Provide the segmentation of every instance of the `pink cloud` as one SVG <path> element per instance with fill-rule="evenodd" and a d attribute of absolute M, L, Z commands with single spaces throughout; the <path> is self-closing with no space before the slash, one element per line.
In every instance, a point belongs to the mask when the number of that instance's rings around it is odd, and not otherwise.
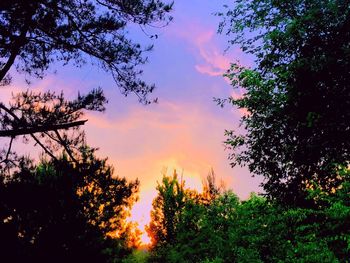
<path fill-rule="evenodd" d="M 196 65 L 195 68 L 199 73 L 206 74 L 210 76 L 221 76 L 223 75 L 223 71 L 219 70 L 216 69 L 209 65 Z"/>
<path fill-rule="evenodd" d="M 252 64 L 244 55 L 240 48 L 236 47 L 231 47 L 226 53 L 227 46 L 227 42 L 218 36 L 215 28 L 209 29 L 205 28 L 202 24 L 200 24 L 195 21 L 179 21 L 184 25 L 181 27 L 177 27 L 169 32 L 170 37 L 175 37 L 179 39 L 184 40 L 191 49 L 191 51 L 197 59 L 195 68 L 199 73 L 211 76 L 221 76 L 229 69 L 231 62 L 238 62 L 244 66 L 248 66 Z M 186 28 L 186 30 L 180 30 L 180 28 Z"/>

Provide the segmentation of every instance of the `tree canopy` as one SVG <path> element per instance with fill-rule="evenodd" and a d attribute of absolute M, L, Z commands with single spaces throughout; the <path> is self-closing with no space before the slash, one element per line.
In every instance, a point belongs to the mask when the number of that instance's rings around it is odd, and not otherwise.
<path fill-rule="evenodd" d="M 128 36 L 127 29 L 132 23 L 144 27 L 151 25 L 161 26 L 165 24 L 171 19 L 168 14 L 173 4 L 166 4 L 159 0 L 146 0 L 124 1 L 104 0 L 88 1 L 66 0 L 62 1 L 52 0 L 29 1 L 19 0 L 5 0 L 0 2 L 0 82 L 4 85 L 8 84 L 11 79 L 9 71 L 13 65 L 19 72 L 24 73 L 28 76 L 43 77 L 47 69 L 55 62 L 59 61 L 66 64 L 72 60 L 78 67 L 86 62 L 88 57 L 92 58 L 105 70 L 111 74 L 124 95 L 134 92 L 142 102 L 146 102 L 146 95 L 153 90 L 154 86 L 147 84 L 138 77 L 143 72 L 137 67 L 147 62 L 143 51 L 148 51 L 152 47 L 143 47 L 139 44 L 132 41 Z"/>
<path fill-rule="evenodd" d="M 30 160 L 23 159 L 17 170 L 8 176 L 1 176 L 0 187 L 0 227 L 1 231 L 0 250 L 2 259 L 14 262 L 75 262 L 79 261 L 90 262 L 118 262 L 130 252 L 129 244 L 131 237 L 126 220 L 131 207 L 137 199 L 137 194 L 139 185 L 138 181 L 129 181 L 125 178 L 113 176 L 113 168 L 103 159 L 96 158 L 93 149 L 86 147 L 81 149 L 80 167 L 68 162 L 64 155 L 56 161 L 43 160 L 38 165 L 34 165 Z"/>
<path fill-rule="evenodd" d="M 36 145 L 40 146 L 45 153 L 55 160 L 58 160 L 58 156 L 64 150 L 68 156 L 67 160 L 79 164 L 81 157 L 80 149 L 85 145 L 85 134 L 79 127 L 87 121 L 83 119 L 85 110 L 100 111 L 104 111 L 105 107 L 106 99 L 101 89 L 91 90 L 87 95 L 80 95 L 74 100 L 67 100 L 62 93 L 58 94 L 51 92 L 38 93 L 27 91 L 14 95 L 12 100 L 7 107 L 0 103 L 0 108 L 4 111 L 0 111 L 0 136 L 11 137 L 9 145 L 0 152 L 0 168 L 4 169 L 1 173 L 7 170 L 3 168 L 10 168 L 16 166 L 21 158 L 12 148 L 13 142 L 17 136 L 22 136 L 25 143 L 32 139 Z"/>
<path fill-rule="evenodd" d="M 74 0 L 61 1 L 53 0 L 28 1 L 20 0 L 10 1 L 6 0 L 0 2 L 0 85 L 7 85 L 11 83 L 11 69 L 24 74 L 28 82 L 31 77 L 43 78 L 51 65 L 59 63 L 65 65 L 70 62 L 79 67 L 90 60 L 112 75 L 117 85 L 125 96 L 134 92 L 142 103 L 150 103 L 146 96 L 154 89 L 154 85 L 147 84 L 141 78 L 142 71 L 139 67 L 148 60 L 144 53 L 152 49 L 133 41 L 127 30 L 137 24 L 143 30 L 150 26 L 165 26 L 172 19 L 169 13 L 172 7 L 172 3 L 165 3 L 159 0 L 139 0 L 131 1 L 97 0 L 80 1 Z M 14 101 L 8 105 L 4 102 L 0 102 L 0 118 L 1 126 L 0 137 L 11 137 L 8 147 L 1 152 L 1 164 L 11 164 L 12 146 L 15 137 L 22 136 L 26 142 L 31 137 L 36 144 L 42 147 L 51 158 L 55 158 L 55 151 L 62 146 L 74 162 L 72 152 L 75 145 L 84 139 L 83 132 L 77 131 L 79 126 L 83 125 L 86 121 L 81 119 L 84 110 L 102 111 L 107 101 L 103 94 L 101 89 L 97 89 L 84 96 L 79 95 L 75 101 L 67 101 L 62 94 L 58 94 L 48 91 L 43 93 L 23 92 L 14 96 Z M 74 132 L 68 133 L 68 128 Z M 75 132 L 75 136 L 70 135 Z"/>
<path fill-rule="evenodd" d="M 209 201 L 202 202 L 198 196 L 204 194 L 190 195 L 188 189 L 184 188 L 186 196 L 180 209 L 176 209 L 179 216 L 171 228 L 175 230 L 171 241 L 160 241 L 156 246 L 152 247 L 150 255 L 146 262 L 197 263 L 227 263 L 236 262 L 240 263 L 253 262 L 265 263 L 276 262 L 347 262 L 350 255 L 350 229 L 346 227 L 350 219 L 349 198 L 349 178 L 350 174 L 348 169 L 343 168 L 341 172 L 344 179 L 339 189 L 332 195 L 320 188 L 309 189 L 308 198 L 313 199 L 317 205 L 312 208 L 292 207 L 285 206 L 278 202 L 253 194 L 246 200 L 241 200 L 230 190 L 221 192 Z M 164 221 L 152 221 L 160 228 L 165 228 Z M 160 210 L 152 210 L 156 212 Z"/>
<path fill-rule="evenodd" d="M 265 176 L 264 187 L 267 197 L 258 196 L 253 193 L 245 200 L 241 200 L 231 191 L 216 183 L 215 172 L 211 169 L 200 192 L 185 187 L 185 181 L 175 171 L 170 177 L 165 173 L 156 188 L 157 193 L 146 230 L 152 242 L 148 250 L 131 251 L 140 243 L 140 231 L 132 230 L 135 224 L 127 220 L 132 206 L 138 199 L 139 181 L 116 176 L 106 159 L 96 158 L 96 149 L 87 146 L 84 133 L 79 127 L 86 122 L 84 110 L 103 111 L 107 100 L 100 88 L 68 101 L 62 93 L 47 92 L 35 93 L 29 91 L 16 94 L 8 105 L 0 102 L 0 137 L 10 137 L 9 146 L 0 152 L 0 255 L 2 260 L 13 262 L 85 262 L 89 263 L 166 262 L 172 263 L 319 262 L 349 262 L 350 254 L 350 69 L 350 1 L 338 0 L 236 0 L 233 6 L 226 6 L 226 12 L 217 14 L 223 18 L 219 31 L 233 37 L 229 44 L 240 46 L 243 51 L 255 57 L 256 66 L 250 69 L 234 62 L 226 75 L 233 87 L 244 91 L 244 96 L 216 100 L 221 106 L 227 101 L 244 111 L 240 124 L 247 130 L 242 134 L 227 130 L 227 144 L 232 150 L 230 157 L 233 165 L 247 165 L 252 173 Z M 147 94 L 154 89 L 142 80 L 139 66 L 146 62 L 144 51 L 150 50 L 129 38 L 128 29 L 133 26 L 162 26 L 171 20 L 168 14 L 172 6 L 160 0 L 13 0 L 0 2 L 0 83 L 7 86 L 11 81 L 11 67 L 29 77 L 43 78 L 48 69 L 56 63 L 82 65 L 90 58 L 113 76 L 123 95 L 134 92 L 143 103 L 148 103 Z M 19 135 L 26 143 L 30 138 L 46 152 L 38 163 L 12 151 L 12 143 Z"/>
<path fill-rule="evenodd" d="M 321 187 L 333 191 L 341 181 L 338 170 L 341 165 L 348 165 L 350 158 L 350 73 L 349 69 L 350 53 L 350 5 L 348 1 L 334 0 L 316 0 L 308 1 L 300 0 L 288 1 L 254 0 L 244 1 L 238 0 L 225 11 L 219 14 L 223 19 L 219 30 L 231 37 L 230 43 L 239 45 L 243 51 L 255 55 L 256 68 L 249 69 L 234 63 L 226 76 L 231 80 L 234 87 L 246 91 L 242 98 L 229 98 L 230 102 L 240 108 L 245 109 L 247 113 L 242 118 L 242 124 L 246 129 L 245 135 L 229 131 L 227 143 L 233 150 L 231 157 L 232 165 L 247 165 L 253 174 L 262 175 L 267 179 L 263 185 L 269 196 L 289 203 L 299 203 L 305 201 L 307 187 L 313 182 L 317 182 Z"/>
<path fill-rule="evenodd" d="M 185 193 L 184 185 L 183 181 L 179 181 L 176 171 L 174 171 L 174 175 L 170 176 L 163 174 L 162 182 L 157 184 L 157 188 L 158 194 L 156 198 L 152 201 L 151 221 L 146 230 L 151 239 L 153 245 L 161 246 L 163 244 L 170 243 L 174 241 L 177 223 L 178 223 L 182 208 L 184 207 Z"/>

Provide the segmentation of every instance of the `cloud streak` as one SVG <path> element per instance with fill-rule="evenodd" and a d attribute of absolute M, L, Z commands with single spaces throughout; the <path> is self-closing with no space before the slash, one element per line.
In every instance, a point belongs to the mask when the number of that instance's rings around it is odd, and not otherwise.
<path fill-rule="evenodd" d="M 246 57 L 240 48 L 234 47 L 227 48 L 227 44 L 219 43 L 217 34 L 214 28 L 209 29 L 202 24 L 193 19 L 186 18 L 178 23 L 181 25 L 173 29 L 169 33 L 170 37 L 174 37 L 186 42 L 192 53 L 196 58 L 196 63 L 194 66 L 199 73 L 215 77 L 223 75 L 229 68 L 232 62 L 237 62 L 244 66 L 252 66 L 252 61 Z M 184 28 L 188 30 L 181 30 Z"/>

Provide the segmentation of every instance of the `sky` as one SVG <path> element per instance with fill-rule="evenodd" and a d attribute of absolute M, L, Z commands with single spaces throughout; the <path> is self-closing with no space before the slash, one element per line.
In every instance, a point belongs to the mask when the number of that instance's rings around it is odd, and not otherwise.
<path fill-rule="evenodd" d="M 213 97 L 225 98 L 231 95 L 240 96 L 239 91 L 234 91 L 222 75 L 229 67 L 231 62 L 237 61 L 246 66 L 253 66 L 253 61 L 237 47 L 231 47 L 226 53 L 228 37 L 216 33 L 220 19 L 212 14 L 223 9 L 224 0 L 176 0 L 173 14 L 174 20 L 169 26 L 155 30 L 159 37 L 154 43 L 154 49 L 149 55 L 149 63 L 143 67 L 144 71 L 143 78 L 150 83 L 155 83 L 157 87 L 151 97 L 158 97 L 158 103 L 145 106 L 138 103 L 135 96 L 123 97 L 111 77 L 95 66 L 86 66 L 79 70 L 69 67 L 59 68 L 56 74 L 48 74 L 44 80 L 35 82 L 31 89 L 64 91 L 67 96 L 76 96 L 78 90 L 83 93 L 99 86 L 103 88 L 109 102 L 105 113 L 87 113 L 88 122 L 84 127 L 89 145 L 99 148 L 100 157 L 108 157 L 109 161 L 114 166 L 117 175 L 140 180 L 140 201 L 133 207 L 131 220 L 137 221 L 141 229 L 148 223 L 152 200 L 156 195 L 155 188 L 165 168 L 171 174 L 175 168 L 178 173 L 183 175 L 187 186 L 200 190 L 202 181 L 212 167 L 219 180 L 223 180 L 240 198 L 246 199 L 252 191 L 259 191 L 260 178 L 252 178 L 247 169 L 239 167 L 231 168 L 228 158 L 229 151 L 225 150 L 223 142 L 225 129 L 237 129 L 242 112 L 228 105 L 222 109 L 213 102 Z M 23 81 L 5 89 L 2 94 L 3 98 L 16 90 L 27 88 Z M 151 43 L 142 33 L 133 33 L 137 39 Z"/>

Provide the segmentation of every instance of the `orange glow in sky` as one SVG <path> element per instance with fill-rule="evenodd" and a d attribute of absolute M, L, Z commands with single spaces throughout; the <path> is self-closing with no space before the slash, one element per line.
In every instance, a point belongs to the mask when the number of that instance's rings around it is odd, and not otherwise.
<path fill-rule="evenodd" d="M 247 168 L 238 167 L 232 168 L 223 144 L 226 139 L 225 130 L 238 129 L 239 119 L 245 112 L 239 111 L 230 105 L 222 109 L 213 102 L 213 98 L 239 97 L 243 95 L 237 91 L 232 94 L 232 88 L 222 75 L 226 72 L 230 63 L 238 61 L 243 65 L 250 66 L 252 62 L 239 48 L 233 47 L 227 51 L 227 39 L 217 35 L 218 17 L 211 14 L 220 10 L 216 1 L 206 0 L 194 0 L 190 1 L 176 1 L 174 13 L 174 21 L 160 32 L 155 32 L 158 36 L 154 50 L 150 55 L 149 63 L 144 66 L 144 78 L 148 84 L 156 83 L 157 88 L 149 99 L 159 98 L 158 102 L 147 106 L 139 104 L 135 96 L 125 97 L 120 94 L 111 76 L 95 67 L 84 67 L 78 70 L 71 66 L 60 67 L 57 74 L 49 74 L 42 80 L 34 82 L 29 90 L 42 91 L 52 90 L 59 93 L 63 90 L 66 97 L 74 99 L 80 90 L 82 95 L 94 88 L 101 86 L 109 102 L 104 113 L 88 112 L 84 118 L 89 120 L 83 128 L 87 136 L 87 142 L 90 146 L 99 148 L 97 155 L 102 158 L 108 157 L 108 162 L 114 166 L 116 175 L 132 180 L 140 179 L 140 201 L 132 208 L 130 220 L 138 223 L 138 227 L 143 233 L 141 237 L 143 244 L 149 243 L 149 239 L 143 228 L 150 222 L 150 212 L 152 208 L 152 201 L 156 196 L 156 186 L 162 179 L 162 171 L 165 166 L 170 175 L 176 168 L 179 178 L 182 174 L 186 187 L 200 191 L 202 190 L 202 178 L 206 177 L 212 167 L 218 180 L 222 180 L 242 199 L 247 198 L 252 191 L 258 191 L 262 179 L 258 177 L 252 178 Z M 18 80 L 12 86 L 2 88 L 1 98 L 6 101 L 11 97 L 11 93 L 28 89 L 25 82 Z M 38 147 L 24 147 L 20 140 L 16 143 L 24 153 L 35 157 L 42 150 Z M 153 43 L 145 40 L 146 46 Z"/>
<path fill-rule="evenodd" d="M 142 245 L 147 245 L 150 243 L 150 239 L 145 230 L 145 226 L 149 224 L 150 220 L 150 212 L 152 209 L 152 200 L 156 197 L 157 193 L 156 188 L 157 182 L 161 182 L 162 174 L 160 173 L 158 179 L 154 182 L 153 187 L 143 187 L 141 184 L 140 191 L 140 198 L 138 202 L 134 205 L 131 211 L 131 216 L 129 219 L 129 221 L 137 222 L 137 226 L 142 233 L 140 238 L 141 238 Z M 193 171 L 187 172 L 178 165 L 175 159 L 170 159 L 166 161 L 170 164 L 166 169 L 167 175 L 171 174 L 175 170 L 177 171 L 179 178 L 185 181 L 185 187 L 201 192 L 202 190 L 202 178 L 199 173 Z"/>

